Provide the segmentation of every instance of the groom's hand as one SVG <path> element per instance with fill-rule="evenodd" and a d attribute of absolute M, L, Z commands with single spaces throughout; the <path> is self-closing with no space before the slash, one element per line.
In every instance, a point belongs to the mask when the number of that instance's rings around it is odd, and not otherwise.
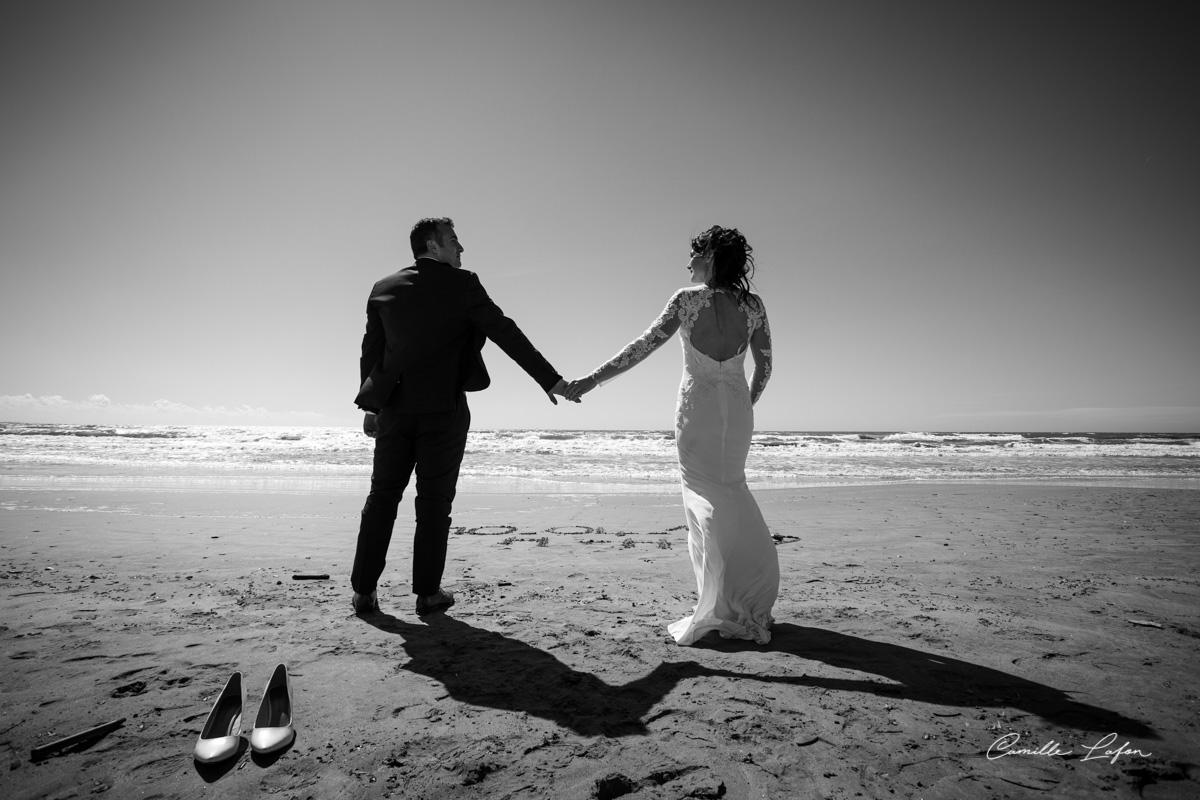
<path fill-rule="evenodd" d="M 551 402 L 557 405 L 557 401 L 554 397 L 555 394 L 566 397 L 574 402 L 578 403 L 581 401 L 577 398 L 572 398 L 567 395 L 568 386 L 566 381 L 560 378 L 560 379 L 548 393 Z"/>
<path fill-rule="evenodd" d="M 376 414 L 367 411 L 364 416 L 363 425 L 364 434 L 371 438 L 375 438 L 379 431 L 378 419 Z"/>
<path fill-rule="evenodd" d="M 582 395 L 592 390 L 598 386 L 598 381 L 590 377 L 577 379 L 568 384 L 564 395 L 566 398 L 575 402 L 581 402 Z"/>

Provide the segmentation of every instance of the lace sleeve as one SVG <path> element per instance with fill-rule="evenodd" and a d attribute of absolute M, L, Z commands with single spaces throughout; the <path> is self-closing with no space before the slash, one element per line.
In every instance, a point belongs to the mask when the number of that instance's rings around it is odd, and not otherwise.
<path fill-rule="evenodd" d="M 682 290 L 674 295 L 651 327 L 612 358 L 593 371 L 589 376 L 597 381 L 598 385 L 604 385 L 631 369 L 668 341 L 679 328 L 681 321 L 681 310 L 680 297 Z"/>
<path fill-rule="evenodd" d="M 772 370 L 772 344 L 768 318 L 762 299 L 758 298 L 758 307 L 749 311 L 748 315 L 751 332 L 750 344 L 755 364 L 751 385 L 751 403 L 756 404 L 770 379 Z"/>

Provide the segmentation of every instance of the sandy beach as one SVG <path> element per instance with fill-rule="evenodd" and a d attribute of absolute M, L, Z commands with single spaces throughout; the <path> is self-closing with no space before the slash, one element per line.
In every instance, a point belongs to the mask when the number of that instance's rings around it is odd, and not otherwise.
<path fill-rule="evenodd" d="M 1196 664 L 1200 659 L 1200 497 L 1196 490 L 988 484 L 908 484 L 764 491 L 756 495 L 778 542 L 783 577 L 772 644 L 765 647 L 710 637 L 691 649 L 674 646 L 664 626 L 690 611 L 694 587 L 677 495 L 460 494 L 445 581 L 459 601 L 448 613 L 417 618 L 408 590 L 411 502 L 406 499 L 380 592 L 382 615 L 359 619 L 350 612 L 348 577 L 361 495 L 50 489 L 0 491 L 3 672 L 0 697 L 1 795 L 8 798 L 128 797 L 667 798 L 1024 798 L 1182 798 L 1199 796 Z M 232 671 L 242 671 L 247 691 L 242 734 L 247 739 L 263 686 L 278 662 L 293 675 L 297 739 L 284 753 L 266 759 L 248 751 L 215 768 L 196 765 L 190 753 L 215 697 Z M 33 761 L 32 748 L 121 717 L 124 725 L 101 738 Z M 299 574 L 329 574 L 329 580 L 293 580 Z"/>

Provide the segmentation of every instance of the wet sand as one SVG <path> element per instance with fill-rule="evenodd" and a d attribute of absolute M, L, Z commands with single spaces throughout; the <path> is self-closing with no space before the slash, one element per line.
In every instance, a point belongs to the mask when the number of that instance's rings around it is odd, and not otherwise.
<path fill-rule="evenodd" d="M 765 491 L 756 494 L 778 543 L 783 579 L 770 646 L 710 638 L 681 649 L 666 634 L 666 625 L 690 612 L 694 588 L 678 496 L 461 494 L 457 503 L 445 585 L 459 597 L 450 612 L 417 618 L 408 589 L 411 502 L 405 502 L 379 595 L 383 614 L 360 618 L 350 613 L 348 577 L 361 496 L 345 493 L 278 494 L 65 489 L 0 491 L 0 591 L 3 595 L 0 795 L 11 798 L 122 797 L 225 797 L 586 798 L 639 797 L 1185 798 L 1199 795 L 1196 665 L 1200 656 L 1200 490 L 1007 485 L 925 484 Z M 284 753 L 264 758 L 248 750 L 216 767 L 195 764 L 191 751 L 213 701 L 232 671 L 242 671 L 247 691 L 242 734 L 247 741 L 264 684 L 281 661 L 293 675 L 297 739 Z M 34 763 L 32 748 L 121 717 L 122 728 Z M 292 580 L 295 574 L 330 574 L 329 580 Z"/>

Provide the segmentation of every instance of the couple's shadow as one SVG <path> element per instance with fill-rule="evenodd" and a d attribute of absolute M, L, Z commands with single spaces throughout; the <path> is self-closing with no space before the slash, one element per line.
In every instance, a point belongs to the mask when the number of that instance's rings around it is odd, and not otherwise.
<path fill-rule="evenodd" d="M 606 735 L 612 737 L 647 734 L 645 718 L 682 680 L 714 677 L 884 695 L 946 706 L 1018 708 L 1061 726 L 1146 739 L 1158 739 L 1152 728 L 1112 711 L 1075 702 L 1063 691 L 987 667 L 910 648 L 787 623 L 772 626 L 772 641 L 766 648 L 748 643 L 722 640 L 712 633 L 695 646 L 731 652 L 768 650 L 880 677 L 815 677 L 802 674 L 768 674 L 712 668 L 694 661 L 664 662 L 642 677 L 620 685 L 609 684 L 592 673 L 571 668 L 549 653 L 522 641 L 437 613 L 416 624 L 385 614 L 366 615 L 361 618 L 383 632 L 400 635 L 409 660 L 403 669 L 435 679 L 460 703 L 525 713 L 551 721 L 582 736 Z M 797 660 L 790 671 L 803 672 L 804 664 Z"/>

